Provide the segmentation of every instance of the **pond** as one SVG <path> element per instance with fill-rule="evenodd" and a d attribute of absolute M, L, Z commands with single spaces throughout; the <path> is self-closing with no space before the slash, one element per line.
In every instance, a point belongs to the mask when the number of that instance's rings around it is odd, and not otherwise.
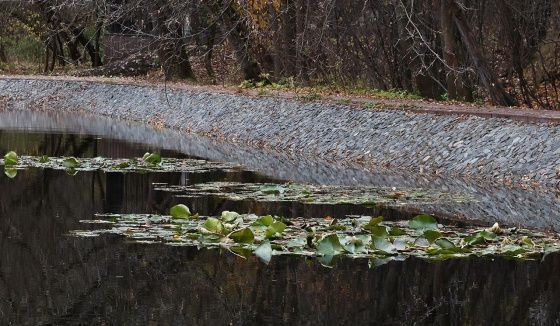
<path fill-rule="evenodd" d="M 261 173 L 252 171 L 236 162 L 217 162 L 215 154 L 206 164 L 199 150 L 179 152 L 150 144 L 82 133 L 18 130 L 11 129 L 0 132 L 0 154 L 15 151 L 20 158 L 48 156 L 52 165 L 56 157 L 74 157 L 83 164 L 97 157 L 108 159 L 141 159 L 146 152 L 159 154 L 169 162 L 195 162 L 204 168 L 197 169 L 156 171 L 152 169 L 120 170 L 113 164 L 90 169 L 31 166 L 17 170 L 15 175 L 0 173 L 0 319 L 5 324 L 203 324 L 294 324 L 559 324 L 560 318 L 560 255 L 553 252 L 544 257 L 520 259 L 514 255 L 459 255 L 452 259 L 427 259 L 425 253 L 381 261 L 349 254 L 338 255 L 327 263 L 317 257 L 322 253 L 273 255 L 268 263 L 255 254 L 240 254 L 226 245 L 187 245 L 160 237 L 133 237 L 135 231 L 107 232 L 115 221 L 130 214 L 167 218 L 171 207 L 181 203 L 202 216 L 220 216 L 223 210 L 260 216 L 270 214 L 287 223 L 301 217 L 305 221 L 340 221 L 349 215 L 355 219 L 383 215 L 386 220 L 408 220 L 423 210 L 436 211 L 438 207 L 471 207 L 481 200 L 457 191 L 442 192 L 401 185 L 390 187 L 346 179 L 343 200 L 334 200 L 330 188 L 318 182 L 304 190 L 293 185 L 307 184 L 281 173 Z M 473 225 L 483 229 L 493 224 L 476 217 L 459 219 L 435 215 L 438 221 L 461 229 Z M 359 196 L 371 193 L 376 186 L 375 205 Z M 537 233 L 547 230 L 530 222 L 523 226 Z M 133 224 L 143 230 L 151 230 L 152 224 L 145 222 Z M 446 234 L 447 228 L 440 226 L 439 232 Z"/>

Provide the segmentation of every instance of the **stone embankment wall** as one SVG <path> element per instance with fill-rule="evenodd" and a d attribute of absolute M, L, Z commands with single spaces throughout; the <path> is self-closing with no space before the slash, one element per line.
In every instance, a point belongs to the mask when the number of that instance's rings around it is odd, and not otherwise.
<path fill-rule="evenodd" d="M 545 185 L 557 186 L 560 179 L 560 126 L 555 124 L 523 122 L 502 118 L 485 118 L 473 116 L 425 114 L 396 110 L 374 110 L 314 102 L 307 102 L 278 98 L 255 97 L 193 89 L 174 90 L 169 88 L 70 80 L 21 79 L 1 78 L 0 83 L 0 97 L 12 109 L 25 109 L 67 111 L 83 111 L 120 119 L 146 122 L 246 146 L 264 148 L 305 157 L 319 157 L 329 161 L 357 163 L 374 170 L 386 169 L 414 173 L 445 175 L 476 179 L 521 182 L 538 182 Z"/>

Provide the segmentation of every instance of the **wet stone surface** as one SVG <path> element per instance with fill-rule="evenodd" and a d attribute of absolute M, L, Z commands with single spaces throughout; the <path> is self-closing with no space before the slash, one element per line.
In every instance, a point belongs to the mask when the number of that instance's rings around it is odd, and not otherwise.
<path fill-rule="evenodd" d="M 58 110 L 74 111 L 78 110 L 122 119 L 147 122 L 250 147 L 259 147 L 311 157 L 319 157 L 335 161 L 358 162 L 371 168 L 390 167 L 397 170 L 463 176 L 476 179 L 530 184 L 534 182 L 556 187 L 560 184 L 556 171 L 560 166 L 560 155 L 556 152 L 560 145 L 560 126 L 472 116 L 450 116 L 404 112 L 396 110 L 368 110 L 321 103 L 308 103 L 276 98 L 262 98 L 205 92 L 198 90 L 166 90 L 156 87 L 65 81 L 31 80 L 14 80 L 2 79 L 0 83 L 0 94 L 12 100 L 6 105 L 8 109 L 26 110 L 35 109 L 48 102 L 43 108 L 50 111 L 54 106 Z"/>

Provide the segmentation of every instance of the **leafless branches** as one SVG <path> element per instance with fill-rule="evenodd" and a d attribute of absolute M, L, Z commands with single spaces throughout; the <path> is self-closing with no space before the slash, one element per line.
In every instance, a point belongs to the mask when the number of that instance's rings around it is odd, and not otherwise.
<path fill-rule="evenodd" d="M 560 80 L 560 2 L 549 0 L 499 0 L 495 1 L 453 0 L 422 1 L 416 0 L 363 0 L 350 2 L 342 0 L 112 0 L 34 0 L 10 5 L 0 2 L 0 21 L 7 25 L 16 20 L 41 38 L 46 48 L 45 70 L 51 70 L 57 65 L 88 63 L 94 67 L 118 61 L 130 55 L 156 55 L 166 78 L 196 78 L 205 73 L 207 80 L 215 82 L 223 76 L 224 67 L 232 71 L 232 63 L 243 79 L 276 81 L 291 77 L 301 83 L 334 83 L 359 87 L 406 90 L 423 96 L 471 101 L 485 96 L 497 104 L 508 105 L 516 103 L 555 109 L 560 99 L 558 88 Z M 0 61 L 4 60 L 2 42 L 0 37 Z M 192 64 L 204 67 L 196 75 Z M 225 57 L 217 58 L 215 54 L 218 48 Z M 235 61 L 224 61 L 226 55 Z"/>

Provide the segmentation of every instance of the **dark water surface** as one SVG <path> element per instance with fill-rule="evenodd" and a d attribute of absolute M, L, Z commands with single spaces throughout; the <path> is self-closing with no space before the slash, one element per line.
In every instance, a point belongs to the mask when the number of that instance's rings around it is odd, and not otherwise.
<path fill-rule="evenodd" d="M 132 243 L 121 237 L 76 238 L 68 235 L 71 230 L 88 228 L 78 220 L 95 218 L 94 213 L 164 213 L 179 200 L 166 193 L 153 190 L 152 183 L 185 184 L 213 181 L 269 182 L 283 181 L 248 171 L 198 173 L 168 173 L 124 174 L 120 173 L 84 172 L 71 176 L 62 171 L 27 169 L 12 179 L 0 173 L 0 324 L 31 325 L 83 324 L 88 325 L 265 325 L 272 324 L 305 325 L 327 324 L 338 325 L 384 324 L 495 325 L 551 325 L 560 324 L 560 255 L 550 255 L 542 262 L 524 262 L 501 259 L 470 259 L 430 262 L 417 259 L 395 262 L 373 269 L 363 260 L 342 259 L 330 270 L 313 260 L 295 257 L 274 257 L 268 266 L 253 258 L 245 260 L 223 251 Z M 146 146 L 90 136 L 10 132 L 0 132 L 0 153 L 15 149 L 20 155 L 34 155 L 125 158 L 142 156 L 143 152 L 157 150 Z M 235 202 L 208 197 L 182 201 L 201 214 L 215 214 L 225 210 L 262 214 L 271 212 L 289 216 L 320 216 L 369 213 L 357 207 L 329 205 L 310 207 L 294 204 Z M 161 151 L 165 157 L 186 157 L 171 151 Z"/>

